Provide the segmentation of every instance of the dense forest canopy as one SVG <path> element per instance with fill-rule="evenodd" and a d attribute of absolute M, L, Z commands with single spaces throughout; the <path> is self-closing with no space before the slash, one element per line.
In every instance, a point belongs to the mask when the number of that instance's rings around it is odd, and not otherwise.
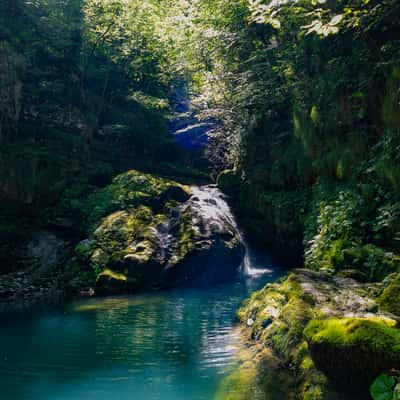
<path fill-rule="evenodd" d="M 103 185 L 115 172 L 131 166 L 161 172 L 177 163 L 179 152 L 167 129 L 168 115 L 173 108 L 174 96 L 182 84 L 188 87 L 193 105 L 204 119 L 215 122 L 206 155 L 212 162 L 212 177 L 229 168 L 219 182 L 237 196 L 237 209 L 245 216 L 253 230 L 264 228 L 250 222 L 266 216 L 278 203 L 292 204 L 291 226 L 298 237 L 305 233 L 306 247 L 313 243 L 309 255 L 319 246 L 313 239 L 317 225 L 322 223 L 323 216 L 307 208 L 309 204 L 335 198 L 338 193 L 359 211 L 358 202 L 367 202 L 365 213 L 383 221 L 363 231 L 367 242 L 379 242 L 381 236 L 392 236 L 386 229 L 396 230 L 382 213 L 393 219 L 398 213 L 397 199 L 400 184 L 399 141 L 399 58 L 398 20 L 400 3 L 394 0 L 300 1 L 222 0 L 192 1 L 80 0 L 6 1 L 1 4 L 1 104 L 0 137 L 4 161 L 17 170 L 22 160 L 33 172 L 10 181 L 7 173 L 2 177 L 5 197 L 29 204 L 50 204 L 73 182 L 78 182 L 83 193 L 82 182 L 92 185 Z M 398 238 L 392 238 L 388 248 L 398 250 Z M 340 248 L 354 241 L 348 232 L 347 244 L 335 242 Z M 293 243 L 293 250 L 304 247 L 301 243 Z M 375 206 L 368 199 L 379 199 Z"/>

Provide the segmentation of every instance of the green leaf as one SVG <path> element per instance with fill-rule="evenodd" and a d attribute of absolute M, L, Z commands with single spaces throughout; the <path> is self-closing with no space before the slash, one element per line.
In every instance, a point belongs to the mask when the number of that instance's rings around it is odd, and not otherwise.
<path fill-rule="evenodd" d="M 373 400 L 393 400 L 393 388 L 395 384 L 395 379 L 392 377 L 385 374 L 381 374 L 373 383 L 370 389 L 371 397 L 372 395 Z"/>

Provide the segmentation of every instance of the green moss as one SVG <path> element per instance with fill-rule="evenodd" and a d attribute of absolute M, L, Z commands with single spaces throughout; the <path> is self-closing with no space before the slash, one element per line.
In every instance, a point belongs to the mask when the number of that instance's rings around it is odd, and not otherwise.
<path fill-rule="evenodd" d="M 186 200 L 190 194 L 189 188 L 173 181 L 137 171 L 132 170 L 117 176 L 109 186 L 89 196 L 78 204 L 89 226 L 93 228 L 103 217 L 117 210 L 132 208 L 143 205 L 147 205 L 154 209 L 160 209 L 167 205 L 171 200 L 180 202 Z"/>
<path fill-rule="evenodd" d="M 396 328 L 394 321 L 378 317 L 373 318 L 343 318 L 315 319 L 310 322 L 304 332 L 305 336 L 310 347 L 313 359 L 317 367 L 325 373 L 331 380 L 344 387 L 350 385 L 354 388 L 366 391 L 368 387 L 379 374 L 397 368 L 400 364 L 400 330 Z"/>
<path fill-rule="evenodd" d="M 108 287 L 115 292 L 121 291 L 125 289 L 138 289 L 147 281 L 156 280 L 158 272 L 162 262 L 157 253 L 159 244 L 158 227 L 170 217 L 171 210 L 186 201 L 190 196 L 190 189 L 176 182 L 132 170 L 116 177 L 111 184 L 98 192 L 89 196 L 85 201 L 83 210 L 89 224 L 90 239 L 78 245 L 76 249 L 77 258 L 83 263 L 88 263 L 97 275 L 97 289 L 106 293 Z M 178 231 L 176 244 L 176 261 L 180 260 L 188 253 L 193 250 L 194 242 L 194 232 L 190 214 L 175 226 Z M 128 277 L 125 286 L 118 285 L 117 275 L 113 276 L 108 271 L 113 271 Z"/>
<path fill-rule="evenodd" d="M 102 277 L 106 277 L 113 280 L 126 282 L 127 278 L 124 274 L 108 269 L 106 269 L 100 273 L 98 279 Z"/>
<path fill-rule="evenodd" d="M 385 289 L 380 297 L 379 296 L 378 302 L 382 310 L 387 311 L 396 315 L 400 317 L 400 283 L 395 283 L 390 285 Z"/>
<path fill-rule="evenodd" d="M 278 284 L 270 284 L 260 291 L 254 293 L 238 312 L 239 317 L 243 322 L 247 323 L 251 321 L 249 328 L 252 337 L 270 346 L 284 359 L 286 363 L 290 363 L 300 367 L 308 353 L 307 345 L 304 340 L 303 335 L 303 330 L 310 319 L 314 316 L 312 308 L 312 301 L 302 290 L 296 274 L 291 274 L 288 278 Z"/>
<path fill-rule="evenodd" d="M 337 393 L 330 378 L 348 384 L 348 377 L 354 378 L 354 383 L 361 391 L 367 389 L 367 382 L 375 372 L 379 373 L 400 364 L 400 331 L 396 328 L 393 320 L 380 317 L 372 318 L 334 318 L 322 319 L 322 316 L 336 315 L 343 307 L 352 309 L 352 305 L 347 304 L 346 295 L 350 290 L 353 296 L 351 302 L 366 304 L 360 307 L 360 313 L 368 305 L 369 295 L 360 288 L 356 290 L 351 282 L 346 283 L 329 275 L 299 269 L 280 282 L 268 285 L 255 293 L 243 304 L 238 313 L 240 319 L 245 323 L 252 338 L 272 348 L 283 360 L 286 364 L 292 366 L 297 378 L 299 399 L 315 400 L 347 398 Z M 331 290 L 337 290 L 341 303 L 337 306 L 335 295 Z M 355 300 L 358 295 L 360 300 Z"/>
<path fill-rule="evenodd" d="M 224 380 L 214 400 L 236 400 L 257 399 L 257 398 L 261 399 L 261 397 L 254 397 L 255 393 L 254 387 L 257 379 L 257 370 L 254 364 L 250 362 L 248 362 Z"/>
<path fill-rule="evenodd" d="M 151 253 L 147 255 L 147 260 L 151 257 L 154 246 L 156 232 L 155 227 L 164 221 L 165 216 L 160 214 L 155 215 L 149 207 L 141 206 L 135 209 L 124 211 L 117 211 L 102 219 L 101 223 L 94 232 L 92 238 L 92 242 L 90 248 L 91 254 L 90 258 L 94 269 L 101 271 L 108 266 L 118 270 L 122 267 L 124 257 L 131 253 L 136 255 L 136 261 L 139 261 L 139 256 L 143 256 L 145 251 Z M 135 242 L 137 246 L 133 246 Z"/>
<path fill-rule="evenodd" d="M 378 318 L 373 318 L 369 319 L 363 318 L 345 318 L 341 319 L 335 318 L 323 320 L 312 320 L 308 325 L 304 332 L 305 336 L 308 341 L 315 343 L 326 343 L 333 346 L 344 347 L 360 346 L 360 348 L 366 351 L 372 351 L 396 357 L 400 357 L 400 330 L 393 327 L 391 323 L 384 319 Z"/>
<path fill-rule="evenodd" d="M 199 234 L 194 228 L 192 220 L 192 216 L 189 209 L 182 212 L 180 218 L 180 222 L 175 233 L 176 241 L 171 259 L 171 264 L 178 264 L 189 253 L 194 250 L 196 242 L 199 238 Z"/>

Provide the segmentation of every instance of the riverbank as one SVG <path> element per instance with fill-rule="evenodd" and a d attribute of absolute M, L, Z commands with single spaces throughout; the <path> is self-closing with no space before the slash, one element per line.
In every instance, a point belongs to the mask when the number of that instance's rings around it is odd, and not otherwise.
<path fill-rule="evenodd" d="M 261 352 L 269 348 L 294 375 L 296 398 L 311 400 L 330 399 L 342 400 L 347 399 L 356 400 L 369 398 L 369 388 L 374 379 L 383 372 L 388 372 L 400 368 L 400 332 L 398 328 L 400 316 L 388 311 L 387 295 L 395 283 L 398 275 L 392 276 L 382 283 L 361 283 L 353 279 L 307 270 L 294 270 L 289 276 L 277 283 L 269 284 L 246 300 L 240 309 L 238 315 L 251 339 L 250 343 Z M 246 396 L 232 396 L 232 399 L 245 400 Z"/>

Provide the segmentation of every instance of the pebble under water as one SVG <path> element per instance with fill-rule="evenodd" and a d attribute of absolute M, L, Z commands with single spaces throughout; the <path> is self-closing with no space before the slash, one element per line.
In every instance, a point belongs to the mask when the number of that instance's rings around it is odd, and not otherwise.
<path fill-rule="evenodd" d="M 212 400 L 220 382 L 232 368 L 240 338 L 235 319 L 236 310 L 243 299 L 267 282 L 275 280 L 279 273 L 277 269 L 267 270 L 263 269 L 264 273 L 240 278 L 235 282 L 201 290 L 189 289 L 130 296 L 93 299 L 73 302 L 58 306 L 37 307 L 31 310 L 7 312 L 0 315 L 0 400 L 112 400 Z"/>

